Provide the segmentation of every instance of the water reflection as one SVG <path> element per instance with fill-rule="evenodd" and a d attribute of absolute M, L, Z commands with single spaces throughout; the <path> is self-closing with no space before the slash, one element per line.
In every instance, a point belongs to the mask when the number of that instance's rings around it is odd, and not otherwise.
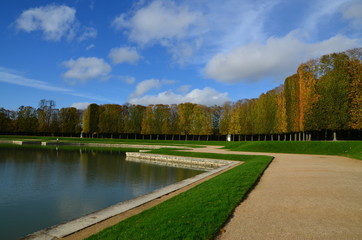
<path fill-rule="evenodd" d="M 125 154 L 119 151 L 101 151 L 86 149 L 63 150 L 60 146 L 58 150 L 54 148 L 24 148 L 19 146 L 5 147 L 0 147 L 0 215 L 5 217 L 0 218 L 0 239 L 15 239 L 40 229 L 76 218 L 119 202 L 127 200 L 147 193 L 162 187 L 193 176 L 201 172 L 200 171 L 125 161 Z"/>

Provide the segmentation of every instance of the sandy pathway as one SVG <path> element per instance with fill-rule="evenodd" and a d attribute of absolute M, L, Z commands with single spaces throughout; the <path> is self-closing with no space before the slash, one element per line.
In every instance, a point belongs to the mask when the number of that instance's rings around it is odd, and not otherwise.
<path fill-rule="evenodd" d="M 192 151 L 205 152 L 239 154 L 267 155 L 276 157 L 264 174 L 259 183 L 244 202 L 237 207 L 232 217 L 225 227 L 223 233 L 216 239 L 329 239 L 362 239 L 362 161 L 342 157 L 330 156 L 286 154 L 268 153 L 270 154 L 256 153 L 232 152 L 214 146 L 206 148 L 196 149 Z"/>

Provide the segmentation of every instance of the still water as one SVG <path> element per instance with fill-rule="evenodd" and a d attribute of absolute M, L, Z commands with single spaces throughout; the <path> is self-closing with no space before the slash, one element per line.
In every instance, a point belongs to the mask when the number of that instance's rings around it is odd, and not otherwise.
<path fill-rule="evenodd" d="M 71 220 L 109 206 L 153 191 L 157 189 L 196 175 L 202 172 L 201 171 L 125 161 L 125 156 L 124 152 L 105 150 L 75 149 L 71 150 L 51 148 L 7 147 L 0 146 L 0 239 L 16 239 L 41 229 Z"/>

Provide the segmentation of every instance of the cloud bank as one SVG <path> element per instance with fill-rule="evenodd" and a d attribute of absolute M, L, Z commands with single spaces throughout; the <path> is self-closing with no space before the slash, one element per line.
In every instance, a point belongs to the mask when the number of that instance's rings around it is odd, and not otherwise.
<path fill-rule="evenodd" d="M 160 93 L 156 95 L 148 95 L 137 97 L 130 97 L 128 102 L 134 104 L 146 105 L 155 104 L 178 104 L 188 102 L 210 106 L 215 105 L 221 105 L 226 102 L 231 100 L 227 92 L 221 93 L 210 87 L 206 87 L 202 89 L 194 89 L 188 93 L 184 94 L 177 94 L 172 91 L 165 91 Z"/>
<path fill-rule="evenodd" d="M 361 40 L 348 38 L 342 35 L 337 35 L 327 40 L 315 43 L 305 43 L 298 38 L 295 31 L 281 38 L 270 37 L 265 44 L 261 44 L 255 43 L 241 46 L 232 50 L 227 53 L 221 53 L 214 55 L 206 65 L 204 72 L 207 77 L 215 79 L 218 81 L 227 83 L 248 82 L 258 81 L 271 76 L 279 77 L 281 81 L 294 72 L 301 63 L 310 59 L 315 58 L 328 53 L 341 51 L 359 46 Z"/>

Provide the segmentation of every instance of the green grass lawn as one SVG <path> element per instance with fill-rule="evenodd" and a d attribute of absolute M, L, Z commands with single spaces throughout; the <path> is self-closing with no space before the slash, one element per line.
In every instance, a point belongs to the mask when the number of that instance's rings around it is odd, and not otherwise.
<path fill-rule="evenodd" d="M 255 184 L 272 159 L 271 157 L 261 156 L 224 155 L 218 154 L 190 153 L 185 152 L 177 154 L 186 156 L 214 158 L 244 161 L 244 164 L 238 166 L 195 187 L 183 193 L 152 208 L 125 220 L 90 237 L 89 239 L 125 239 L 129 240 L 136 239 L 211 239 L 217 235 L 220 229 L 227 220 L 234 209 L 245 197 Z M 169 154 L 175 154 L 168 150 L 157 150 L 158 153 Z"/>
<path fill-rule="evenodd" d="M 253 142 L 235 142 L 224 146 L 226 147 L 224 148 L 234 151 L 266 152 L 283 153 L 315 154 L 330 155 L 336 155 L 349 157 L 357 159 L 362 160 L 362 141 L 335 141 L 337 142 L 329 141 L 312 141 L 308 142 L 278 141 L 270 142 L 272 141 L 261 141 L 259 142 L 255 141 Z"/>

